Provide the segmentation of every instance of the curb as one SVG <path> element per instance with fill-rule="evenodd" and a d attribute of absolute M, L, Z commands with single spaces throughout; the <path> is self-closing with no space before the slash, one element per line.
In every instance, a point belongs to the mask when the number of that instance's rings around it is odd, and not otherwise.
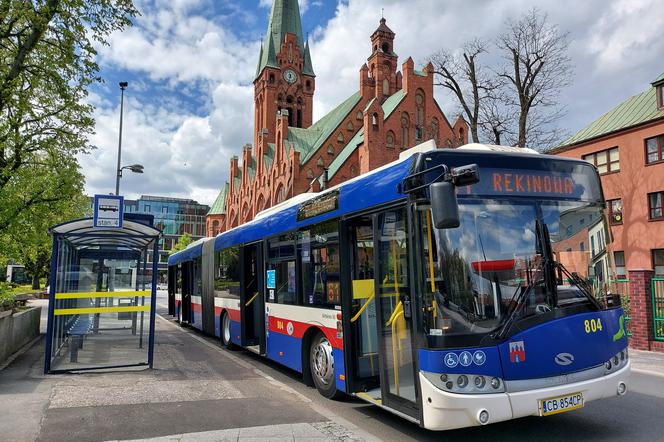
<path fill-rule="evenodd" d="M 646 375 L 654 376 L 664 378 L 664 373 L 663 373 L 656 371 L 644 369 L 642 369 L 631 367 L 631 372 L 639 374 Z"/>
<path fill-rule="evenodd" d="M 30 341 L 6 359 L 7 360 L 0 365 L 0 372 L 6 368 L 16 359 L 20 356 L 26 352 L 35 344 L 45 336 L 41 333 L 36 337 Z"/>

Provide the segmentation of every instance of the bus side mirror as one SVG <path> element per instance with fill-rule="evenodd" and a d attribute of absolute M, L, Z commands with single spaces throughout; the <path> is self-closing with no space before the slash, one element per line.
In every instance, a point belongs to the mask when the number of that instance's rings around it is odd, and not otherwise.
<path fill-rule="evenodd" d="M 456 228 L 460 226 L 459 212 L 458 203 L 454 184 L 450 182 L 437 182 L 430 185 L 430 195 L 432 216 L 434 226 L 439 229 Z"/>

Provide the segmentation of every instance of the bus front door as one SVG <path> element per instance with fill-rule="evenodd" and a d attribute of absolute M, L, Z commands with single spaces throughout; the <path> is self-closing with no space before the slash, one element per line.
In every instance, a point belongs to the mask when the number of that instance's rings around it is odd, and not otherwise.
<path fill-rule="evenodd" d="M 351 366 L 352 379 L 351 384 L 352 392 L 372 402 L 387 406 L 418 419 L 417 393 L 413 355 L 408 277 L 408 232 L 406 224 L 406 210 L 399 209 L 385 212 L 377 215 L 360 217 L 347 221 L 345 230 L 349 247 L 347 256 L 350 273 L 350 309 L 344 313 L 349 319 L 351 332 L 345 344 L 351 349 L 348 362 Z"/>
<path fill-rule="evenodd" d="M 262 252 L 260 243 L 255 243 L 242 248 L 240 254 L 241 264 L 241 279 L 240 302 L 242 343 L 251 350 L 261 354 L 265 354 L 264 307 L 264 298 L 262 294 L 262 277 L 263 273 L 261 267 L 263 261 L 261 254 Z"/>

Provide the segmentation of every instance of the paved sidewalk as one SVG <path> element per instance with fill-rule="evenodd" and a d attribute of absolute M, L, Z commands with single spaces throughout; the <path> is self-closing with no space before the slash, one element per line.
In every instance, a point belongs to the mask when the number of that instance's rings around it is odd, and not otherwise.
<path fill-rule="evenodd" d="M 630 349 L 629 354 L 631 361 L 633 371 L 638 372 L 644 372 L 664 377 L 664 353 L 636 350 Z"/>
<path fill-rule="evenodd" d="M 88 441 L 157 438 L 162 441 L 177 440 L 306 440 L 361 440 L 362 430 L 319 407 L 286 385 L 266 375 L 254 365 L 242 361 L 231 352 L 220 348 L 217 343 L 161 318 L 156 321 L 155 370 L 98 372 L 73 375 L 43 375 L 44 338 L 40 340 L 0 372 L 0 441 Z"/>

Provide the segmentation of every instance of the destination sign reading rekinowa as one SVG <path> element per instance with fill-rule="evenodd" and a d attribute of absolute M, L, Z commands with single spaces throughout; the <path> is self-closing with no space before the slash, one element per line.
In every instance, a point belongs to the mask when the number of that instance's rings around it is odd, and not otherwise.
<path fill-rule="evenodd" d="M 480 168 L 480 182 L 467 188 L 465 192 L 461 189 L 460 194 L 493 195 L 536 196 L 549 197 L 582 198 L 586 200 L 599 200 L 599 195 L 595 191 L 593 195 L 589 194 L 590 184 L 593 179 L 592 174 L 579 172 L 569 173 L 531 170 Z"/>

